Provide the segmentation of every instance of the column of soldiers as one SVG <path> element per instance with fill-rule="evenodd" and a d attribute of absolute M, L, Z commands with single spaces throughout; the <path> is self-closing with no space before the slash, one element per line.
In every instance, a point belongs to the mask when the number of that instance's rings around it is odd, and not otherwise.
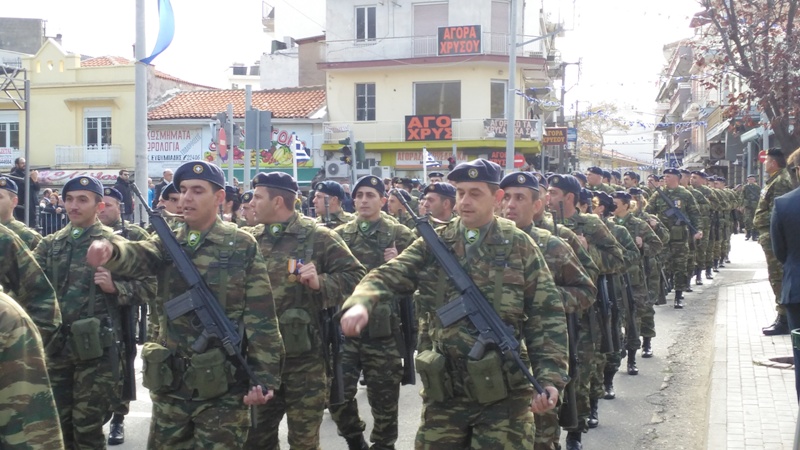
<path fill-rule="evenodd" d="M 65 448 L 104 448 L 103 424 L 113 417 L 109 445 L 124 441 L 122 422 L 128 407 L 121 393 L 130 349 L 123 346 L 121 307 L 148 303 L 151 312 L 147 340 L 143 348 L 144 382 L 154 403 L 148 443 L 151 448 L 278 448 L 278 424 L 286 416 L 292 448 L 319 448 L 319 429 L 326 406 L 350 449 L 393 449 L 397 436 L 399 386 L 411 354 L 420 376 L 425 409 L 416 438 L 416 448 L 504 447 L 557 449 L 562 427 L 567 430 L 567 448 L 582 449 L 581 436 L 599 425 L 599 398 L 615 399 L 613 380 L 624 357 L 629 375 L 639 374 L 636 356 L 653 357 L 655 304 L 673 284 L 675 308 L 683 308 L 683 293 L 727 259 L 730 233 L 722 213 L 715 223 L 713 211 L 729 212 L 740 204 L 729 189 L 708 187 L 706 174 L 665 170 L 662 188 L 657 177 L 641 188 L 636 172 L 608 173 L 594 166 L 584 174 L 550 176 L 521 172 L 502 177 L 501 167 L 482 159 L 460 164 L 447 175 L 431 172 L 430 185 L 387 192 L 380 178 L 365 176 L 353 187 L 356 215 L 343 212 L 344 188 L 331 180 L 317 183 L 313 198 L 316 220 L 296 212 L 298 182 L 284 173 L 259 174 L 241 198 L 227 191 L 221 170 L 201 160 L 182 165 L 161 192 L 162 213 L 181 248 L 244 339 L 234 351 L 243 353 L 247 370 L 220 339 L 204 334 L 193 311 L 175 312 L 189 287 L 169 252 L 167 236 L 147 232 L 120 220 L 118 196 L 90 176 L 71 180 L 62 191 L 71 224 L 41 241 L 27 263 L 51 300 L 42 321 L 42 302 L 31 302 L 29 289 L 0 266 L 0 283 L 15 295 L 37 325 L 47 360 L 47 379 L 54 403 Z M 476 355 L 476 328 L 466 319 L 444 327 L 439 309 L 459 295 L 423 239 L 408 228 L 417 225 L 403 204 L 415 202 L 503 322 L 513 326 L 522 362 L 545 389 L 538 393 L 515 365 L 490 345 Z M 375 424 L 368 444 L 354 396 L 362 372 Z M 344 340 L 337 356 L 324 317 L 338 307 Z M 403 298 L 412 298 L 415 335 L 410 348 L 399 308 Z M 13 198 L 10 180 L 0 179 L 0 219 Z M 27 245 L 3 226 L 0 237 L 6 235 L 28 256 Z M 343 398 L 333 401 L 339 380 Z M 240 220 L 232 206 L 242 203 Z"/>

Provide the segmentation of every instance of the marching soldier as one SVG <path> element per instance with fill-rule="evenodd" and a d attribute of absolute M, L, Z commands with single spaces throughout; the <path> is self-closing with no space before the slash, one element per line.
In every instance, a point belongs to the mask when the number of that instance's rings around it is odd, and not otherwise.
<path fill-rule="evenodd" d="M 444 174 L 441 172 L 436 171 L 428 173 L 429 182 L 428 184 L 430 185 L 436 183 L 445 181 L 444 180 Z"/>
<path fill-rule="evenodd" d="M 334 229 L 340 225 L 347 223 L 355 219 L 355 215 L 347 212 L 342 209 L 342 203 L 345 197 L 345 191 L 340 183 L 330 180 L 326 180 L 316 184 L 313 202 L 316 214 L 316 222 L 322 224 L 331 229 Z M 328 200 L 326 209 L 326 197 Z"/>
<path fill-rule="evenodd" d="M 753 226 L 753 222 L 755 211 L 757 207 L 760 196 L 760 190 L 757 182 L 757 178 L 755 174 L 750 174 L 747 178 L 747 182 L 743 187 L 741 193 L 741 202 L 743 206 L 744 220 L 746 232 L 745 240 L 750 240 L 751 238 L 756 242 L 758 235 Z"/>
<path fill-rule="evenodd" d="M 366 272 L 336 233 L 297 212 L 294 207 L 299 187 L 290 175 L 280 172 L 258 174 L 252 181 L 254 191 L 252 203 L 256 220 L 259 224 L 253 231 L 264 258 L 286 353 L 280 384 L 275 385 L 275 397 L 266 405 L 258 408 L 258 425 L 248 433 L 246 449 L 279 449 L 278 429 L 283 417 L 287 416 L 289 445 L 293 448 L 314 449 L 319 447 L 319 430 L 325 406 L 328 382 L 326 372 L 327 359 L 320 321 L 321 310 L 338 306 Z"/>
<path fill-rule="evenodd" d="M 712 238 L 717 231 L 714 227 L 718 225 L 717 218 L 720 213 L 722 203 L 715 191 L 708 187 L 707 183 L 708 175 L 702 171 L 692 171 L 690 178 L 690 183 L 693 189 L 692 193 L 699 192 L 708 203 L 707 208 L 707 219 L 703 224 L 702 232 L 704 236 L 697 243 L 696 263 L 697 267 L 696 278 L 695 283 L 699 285 L 700 273 L 705 269 L 705 278 L 709 280 L 713 279 L 711 272 L 713 264 L 713 245 Z"/>
<path fill-rule="evenodd" d="M 412 216 L 407 212 L 398 198 L 394 195 L 390 195 L 386 203 L 387 210 L 390 215 L 396 218 L 398 222 L 410 229 L 415 229 L 415 223 Z M 413 196 L 406 191 L 407 190 L 399 189 L 397 191 L 405 200 L 410 205 L 412 205 Z M 412 208 L 416 208 L 413 205 Z"/>
<path fill-rule="evenodd" d="M 14 181 L 6 177 L 0 177 L 0 223 L 8 228 L 19 236 L 32 252 L 41 240 L 42 236 L 35 230 L 27 227 L 24 223 L 15 219 L 13 213 L 18 201 L 18 186 Z"/>
<path fill-rule="evenodd" d="M 598 191 L 605 192 L 610 194 L 616 191 L 613 188 L 604 182 L 604 172 L 608 172 L 596 166 L 593 166 L 588 168 L 585 175 L 587 180 L 585 188 L 591 191 Z"/>
<path fill-rule="evenodd" d="M 145 344 L 142 355 L 145 364 L 143 383 L 151 392 L 154 407 L 147 448 L 195 448 L 218 449 L 243 448 L 251 422 L 251 405 L 267 403 L 280 383 L 280 369 L 284 353 L 266 266 L 254 238 L 233 224 L 224 222 L 216 214 L 225 200 L 224 177 L 220 168 L 203 160 L 181 164 L 174 174 L 173 183 L 180 191 L 184 222 L 173 228 L 176 239 L 230 319 L 238 326 L 247 345 L 241 349 L 254 374 L 265 385 L 250 388 L 250 380 L 238 361 L 228 356 L 218 339 L 202 340 L 196 312 L 191 311 L 173 318 L 158 313 L 160 323 L 154 341 Z M 132 277 L 158 274 L 158 286 L 163 287 L 156 301 L 164 308 L 168 301 L 186 293 L 188 287 L 165 248 L 161 237 L 153 236 L 150 240 L 134 242 L 115 238 L 95 241 L 87 254 L 86 260 L 95 267 L 105 266 L 115 274 Z"/>
<path fill-rule="evenodd" d="M 359 450 L 371 448 L 378 450 L 394 449 L 394 444 L 398 436 L 398 405 L 401 378 L 403 374 L 402 358 L 405 351 L 414 351 L 405 348 L 400 326 L 399 298 L 395 297 L 379 304 L 372 310 L 370 324 L 357 336 L 347 338 L 344 344 L 343 363 L 345 394 L 345 404 L 330 406 L 331 415 L 341 435 L 346 439 L 349 449 Z M 404 225 L 382 218 L 380 211 L 386 200 L 383 182 L 376 176 L 365 176 L 355 184 L 353 191 L 357 214 L 356 220 L 341 226 L 335 230 L 344 240 L 352 252 L 368 271 L 378 268 L 404 251 L 414 240 L 414 234 Z M 370 439 L 372 446 L 368 446 L 363 436 L 365 425 L 359 416 L 358 405 L 355 397 L 359 375 L 363 371 L 367 389 L 367 395 L 372 411 L 374 424 Z"/>
<path fill-rule="evenodd" d="M 697 189 L 694 185 L 700 183 L 699 179 L 701 179 L 692 172 L 682 170 L 681 185 L 689 191 L 694 198 L 698 208 L 698 213 L 697 223 L 692 223 L 702 234 L 701 239 L 695 240 L 690 240 L 690 252 L 687 264 L 688 282 L 686 287 L 691 288 L 691 280 L 694 275 L 696 285 L 703 285 L 701 273 L 701 269 L 705 267 L 705 262 L 706 256 L 705 252 L 710 231 L 711 215 L 712 207 L 711 202 L 704 193 Z"/>
<path fill-rule="evenodd" d="M 253 227 L 257 225 L 255 218 L 253 206 L 252 206 L 251 202 L 253 198 L 253 190 L 248 190 L 241 195 L 242 201 L 240 212 L 240 222 L 239 224 L 240 228 Z"/>
<path fill-rule="evenodd" d="M 456 189 L 451 184 L 443 182 L 433 182 L 425 187 L 421 201 L 421 205 L 431 217 L 441 222 L 448 222 L 455 217 L 454 209 L 456 200 Z"/>
<path fill-rule="evenodd" d="M 498 448 L 533 449 L 533 414 L 553 409 L 558 401 L 559 391 L 567 383 L 567 336 L 563 304 L 541 253 L 529 237 L 515 227 L 514 222 L 494 217 L 493 210 L 504 194 L 498 185 L 502 169 L 497 165 L 482 158 L 471 162 L 459 164 L 447 177 L 457 184 L 457 206 L 460 216 L 437 230 L 446 245 L 453 250 L 461 265 L 479 288 L 489 296 L 488 300 L 502 320 L 513 327 L 515 339 L 527 342 L 521 354 L 523 364 L 528 365 L 547 393 L 536 394 L 528 380 L 513 362 L 505 360 L 496 349 L 490 346 L 474 358 L 467 357 L 476 342 L 477 331 L 469 320 L 461 320 L 444 329 L 437 317 L 437 310 L 458 295 L 423 240 L 418 240 L 397 257 L 367 275 L 344 305 L 342 328 L 346 335 L 355 336 L 368 326 L 376 307 L 401 292 L 420 291 L 417 301 L 417 316 L 420 320 L 420 339 L 416 361 L 424 387 L 422 394 L 425 409 L 416 438 L 416 448 Z"/>
<path fill-rule="evenodd" d="M 758 241 L 766 256 L 769 280 L 775 296 L 777 316 L 773 324 L 762 329 L 763 334 L 768 336 L 775 335 L 790 334 L 784 308 L 779 304 L 782 288 L 783 268 L 780 262 L 776 259 L 772 250 L 770 235 L 770 218 L 775 198 L 790 192 L 794 187 L 789 173 L 786 167 L 787 163 L 783 152 L 779 149 L 768 149 L 765 165 L 765 169 L 769 175 L 761 194 L 754 216 L 753 225 L 758 237 Z"/>

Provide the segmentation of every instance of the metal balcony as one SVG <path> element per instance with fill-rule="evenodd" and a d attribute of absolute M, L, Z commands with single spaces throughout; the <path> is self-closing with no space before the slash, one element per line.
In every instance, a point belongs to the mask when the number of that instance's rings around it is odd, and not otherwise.
<path fill-rule="evenodd" d="M 93 167 L 116 167 L 121 166 L 121 145 L 113 145 L 95 146 L 81 146 L 59 145 L 55 145 L 55 165 L 58 167 L 78 167 L 82 168 Z"/>

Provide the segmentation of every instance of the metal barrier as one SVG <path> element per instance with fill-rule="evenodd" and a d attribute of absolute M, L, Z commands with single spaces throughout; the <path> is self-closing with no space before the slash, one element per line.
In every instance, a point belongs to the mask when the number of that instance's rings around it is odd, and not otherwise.
<path fill-rule="evenodd" d="M 62 206 L 62 212 L 56 212 L 56 210 L 50 207 L 46 207 L 39 212 L 39 222 L 38 227 L 42 235 L 45 236 L 56 232 L 65 226 L 69 220 Z"/>

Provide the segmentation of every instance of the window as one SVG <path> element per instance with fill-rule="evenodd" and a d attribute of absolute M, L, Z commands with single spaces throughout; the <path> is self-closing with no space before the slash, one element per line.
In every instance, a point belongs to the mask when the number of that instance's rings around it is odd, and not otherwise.
<path fill-rule="evenodd" d="M 506 91 L 507 82 L 500 80 L 491 80 L 490 105 L 490 118 L 494 119 L 497 118 L 505 118 L 505 109 L 507 89 Z"/>
<path fill-rule="evenodd" d="M 453 119 L 457 119 L 461 118 L 461 102 L 460 81 L 453 82 L 426 82 L 414 84 L 414 114 L 419 115 L 436 115 L 449 114 Z"/>
<path fill-rule="evenodd" d="M 0 147 L 8 147 L 12 148 L 19 149 L 19 122 L 0 122 Z"/>
<path fill-rule="evenodd" d="M 356 40 L 360 41 L 371 40 L 376 40 L 376 6 L 367 6 L 365 7 L 356 7 Z"/>
<path fill-rule="evenodd" d="M 361 83 L 356 85 L 356 121 L 372 121 L 376 120 L 375 95 L 375 83 Z"/>
<path fill-rule="evenodd" d="M 100 148 L 108 146 L 112 144 L 111 113 L 111 108 L 84 108 L 84 134 L 85 146 L 90 147 Z"/>

